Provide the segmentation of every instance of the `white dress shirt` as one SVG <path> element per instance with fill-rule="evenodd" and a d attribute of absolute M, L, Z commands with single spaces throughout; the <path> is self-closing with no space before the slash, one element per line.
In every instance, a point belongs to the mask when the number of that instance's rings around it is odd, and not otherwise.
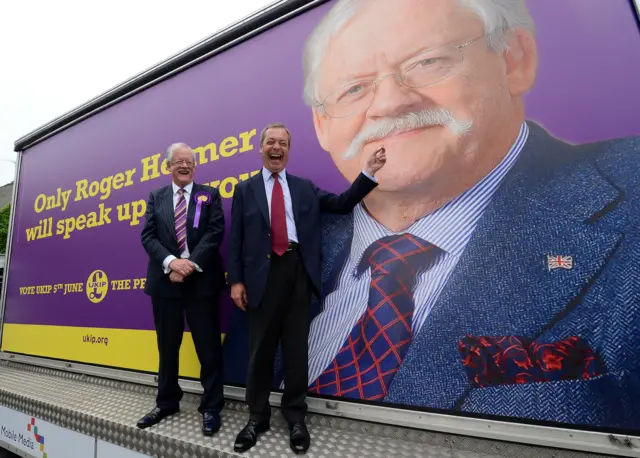
<path fill-rule="evenodd" d="M 191 182 L 184 187 L 184 195 L 186 207 L 185 208 L 185 212 L 187 212 L 191 201 L 191 195 L 193 187 L 193 182 Z M 179 200 L 180 196 L 178 192 L 180 189 L 180 187 L 174 183 L 172 183 L 173 195 L 173 206 L 174 212 Z M 175 259 L 178 259 L 173 255 L 168 255 L 163 261 L 162 266 L 166 274 L 170 274 L 171 270 L 168 265 Z M 185 242 L 185 250 L 179 255 L 183 259 L 188 259 L 190 255 L 189 249 L 187 244 Z M 197 265 L 195 265 L 196 270 L 202 272 L 202 269 Z"/>
<path fill-rule="evenodd" d="M 284 197 L 286 223 L 289 242 L 299 243 L 293 214 L 292 200 L 287 180 L 285 168 L 277 174 L 283 191 Z M 263 167 L 262 172 L 267 199 L 270 221 L 271 219 L 271 205 L 273 188 L 275 183 L 273 173 Z"/>
<path fill-rule="evenodd" d="M 287 181 L 286 170 L 284 169 L 277 174 L 283 190 L 285 205 L 285 213 L 288 237 L 289 242 L 298 243 L 298 239 L 293 212 L 292 201 L 291 195 Z M 262 170 L 262 174 L 268 203 L 269 217 L 271 221 L 271 204 L 273 188 L 275 183 L 272 172 L 263 167 Z M 377 179 L 363 170 L 362 173 L 377 184 Z"/>

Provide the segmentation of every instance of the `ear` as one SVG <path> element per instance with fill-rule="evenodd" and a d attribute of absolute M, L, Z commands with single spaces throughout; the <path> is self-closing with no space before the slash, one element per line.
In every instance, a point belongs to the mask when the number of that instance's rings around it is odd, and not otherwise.
<path fill-rule="evenodd" d="M 326 151 L 328 151 L 328 124 L 329 120 L 327 116 L 320 112 L 316 109 L 312 109 L 314 126 L 315 130 L 320 146 Z"/>
<path fill-rule="evenodd" d="M 517 29 L 506 36 L 507 40 L 508 48 L 505 52 L 504 58 L 506 63 L 507 79 L 511 95 L 515 97 L 522 96 L 532 88 L 536 79 L 538 64 L 537 44 L 533 35 L 528 31 L 524 29 Z"/>

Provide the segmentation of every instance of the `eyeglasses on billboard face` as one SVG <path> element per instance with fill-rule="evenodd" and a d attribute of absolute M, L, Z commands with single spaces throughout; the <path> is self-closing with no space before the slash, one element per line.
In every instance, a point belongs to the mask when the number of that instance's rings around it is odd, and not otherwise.
<path fill-rule="evenodd" d="M 464 62 L 464 48 L 484 37 L 479 37 L 460 45 L 447 45 L 431 49 L 412 57 L 401 64 L 396 72 L 381 76 L 375 80 L 363 80 L 349 83 L 342 86 L 325 97 L 316 107 L 322 107 L 326 115 L 332 118 L 345 118 L 367 110 L 373 102 L 378 85 L 381 81 L 390 76 L 394 76 L 398 83 L 411 88 L 420 88 L 430 86 L 446 80 L 457 73 Z"/>

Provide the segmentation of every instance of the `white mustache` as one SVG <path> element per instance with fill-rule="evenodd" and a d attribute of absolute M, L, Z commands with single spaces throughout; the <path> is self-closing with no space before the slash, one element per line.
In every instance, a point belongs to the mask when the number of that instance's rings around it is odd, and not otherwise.
<path fill-rule="evenodd" d="M 366 143 L 384 138 L 393 134 L 397 134 L 430 126 L 439 125 L 445 126 L 457 136 L 461 136 L 467 134 L 473 126 L 473 122 L 469 120 L 460 120 L 455 118 L 451 112 L 445 109 L 440 108 L 432 110 L 427 109 L 416 112 L 410 112 L 398 117 L 383 118 L 368 126 L 356 136 L 348 148 L 343 154 L 343 158 L 350 159 L 354 157 L 363 147 Z"/>

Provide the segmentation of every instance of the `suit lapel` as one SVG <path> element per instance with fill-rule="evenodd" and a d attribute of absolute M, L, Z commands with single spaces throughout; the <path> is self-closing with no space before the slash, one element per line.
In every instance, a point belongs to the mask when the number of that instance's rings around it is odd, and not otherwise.
<path fill-rule="evenodd" d="M 323 231 L 322 235 L 323 243 L 322 295 L 323 299 L 335 289 L 337 279 L 341 270 L 348 257 L 354 229 L 353 216 L 352 212 L 346 215 L 331 214 L 323 215 Z"/>
<path fill-rule="evenodd" d="M 580 302 L 582 293 L 595 279 L 617 247 L 623 235 L 605 227 L 592 224 L 595 217 L 619 198 L 618 192 L 588 160 L 577 159 L 571 147 L 550 137 L 537 126 L 532 125 L 529 138 L 518 162 L 492 200 L 436 304 L 412 344 L 385 400 L 406 404 L 408 392 L 412 403 L 435 408 L 458 408 L 471 387 L 458 353 L 458 341 L 466 335 L 485 336 L 501 336 L 516 335 L 537 338 Z M 573 268 L 549 270 L 546 255 L 568 255 L 573 257 Z"/>
<path fill-rule="evenodd" d="M 166 226 L 174 241 L 177 243 L 175 228 L 174 210 L 173 201 L 173 190 L 172 185 L 166 186 L 160 196 L 158 204 L 158 212 L 161 220 Z"/>
<path fill-rule="evenodd" d="M 287 184 L 288 186 L 292 201 L 292 205 L 294 217 L 294 221 L 297 228 L 299 225 L 299 215 L 301 194 L 302 194 L 301 190 L 300 183 L 296 177 L 288 173 L 286 173 Z"/>
<path fill-rule="evenodd" d="M 194 199 L 195 194 L 202 189 L 194 182 L 191 191 L 190 195 L 184 197 L 189 199 L 188 203 L 187 214 L 187 232 L 193 229 L 193 225 L 196 209 L 196 203 Z"/>
<path fill-rule="evenodd" d="M 266 223 L 270 228 L 270 218 L 267 199 L 262 171 L 253 177 L 250 185 L 252 192 L 254 196 Z"/>

